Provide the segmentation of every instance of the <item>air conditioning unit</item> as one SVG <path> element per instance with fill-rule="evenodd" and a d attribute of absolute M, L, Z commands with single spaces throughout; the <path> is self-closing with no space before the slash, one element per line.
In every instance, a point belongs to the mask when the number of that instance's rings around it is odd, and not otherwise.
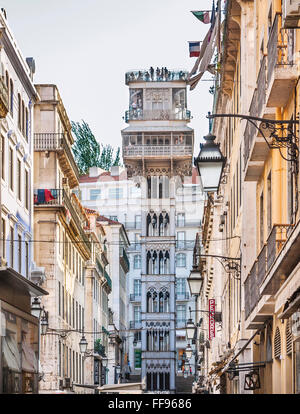
<path fill-rule="evenodd" d="M 283 12 L 284 28 L 295 28 L 298 26 L 298 22 L 300 18 L 300 4 L 299 0 L 284 0 L 283 5 Z"/>

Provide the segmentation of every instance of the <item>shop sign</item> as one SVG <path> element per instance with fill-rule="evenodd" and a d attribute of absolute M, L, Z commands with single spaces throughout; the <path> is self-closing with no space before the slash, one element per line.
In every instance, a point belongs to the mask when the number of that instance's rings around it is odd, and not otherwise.
<path fill-rule="evenodd" d="M 210 299 L 209 302 L 209 340 L 210 340 L 215 337 L 215 299 Z"/>

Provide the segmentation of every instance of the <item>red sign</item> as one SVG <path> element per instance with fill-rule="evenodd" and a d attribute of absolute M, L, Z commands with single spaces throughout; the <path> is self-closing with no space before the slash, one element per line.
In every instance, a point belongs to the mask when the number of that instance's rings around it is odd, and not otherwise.
<path fill-rule="evenodd" d="M 215 299 L 210 299 L 209 302 L 209 340 L 210 340 L 215 337 Z"/>

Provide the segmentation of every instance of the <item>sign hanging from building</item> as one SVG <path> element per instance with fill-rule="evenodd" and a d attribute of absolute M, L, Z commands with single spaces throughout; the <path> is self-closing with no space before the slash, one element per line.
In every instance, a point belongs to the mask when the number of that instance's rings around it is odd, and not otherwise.
<path fill-rule="evenodd" d="M 210 340 L 215 337 L 215 299 L 209 299 L 209 340 Z"/>

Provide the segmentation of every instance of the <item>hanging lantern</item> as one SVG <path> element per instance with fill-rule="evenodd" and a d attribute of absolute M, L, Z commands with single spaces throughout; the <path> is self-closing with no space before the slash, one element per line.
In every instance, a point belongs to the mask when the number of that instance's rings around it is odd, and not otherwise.
<path fill-rule="evenodd" d="M 261 387 L 260 383 L 260 379 L 259 372 L 256 370 L 254 370 L 245 375 L 244 391 L 245 390 L 253 390 L 258 389 Z"/>

